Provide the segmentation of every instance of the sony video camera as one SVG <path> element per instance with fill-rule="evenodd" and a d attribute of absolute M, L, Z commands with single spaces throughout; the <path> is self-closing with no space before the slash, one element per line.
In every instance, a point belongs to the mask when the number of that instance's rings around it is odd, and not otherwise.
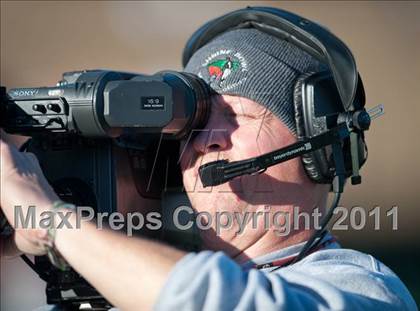
<path fill-rule="evenodd" d="M 117 211 L 118 177 L 117 162 L 121 159 L 127 159 L 137 192 L 143 198 L 160 201 L 164 188 L 178 187 L 182 182 L 177 164 L 179 139 L 186 138 L 206 123 L 209 115 L 211 90 L 199 77 L 183 72 L 163 71 L 151 76 L 122 72 L 102 70 L 87 70 L 64 73 L 62 79 L 55 87 L 21 88 L 12 89 L 7 92 L 5 88 L 0 88 L 0 127 L 8 133 L 31 137 L 20 150 L 30 151 L 36 155 L 47 179 L 62 200 L 81 206 L 90 206 L 100 213 Z M 107 302 L 73 270 L 63 272 L 53 267 L 45 257 L 36 257 L 34 268 L 47 283 L 47 303 L 76 307 L 84 302 L 107 309 Z"/>

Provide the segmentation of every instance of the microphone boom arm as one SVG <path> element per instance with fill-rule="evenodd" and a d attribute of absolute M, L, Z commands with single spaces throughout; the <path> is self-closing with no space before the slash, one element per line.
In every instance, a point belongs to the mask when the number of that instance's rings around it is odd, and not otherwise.
<path fill-rule="evenodd" d="M 288 146 L 260 156 L 245 160 L 230 162 L 226 160 L 219 160 L 202 165 L 199 169 L 199 175 L 204 187 L 220 185 L 236 177 L 248 174 L 252 175 L 264 172 L 269 167 L 287 161 L 291 159 L 335 143 L 341 143 L 341 141 L 351 135 L 346 123 L 340 123 L 335 127 L 322 134 L 303 140 Z"/>

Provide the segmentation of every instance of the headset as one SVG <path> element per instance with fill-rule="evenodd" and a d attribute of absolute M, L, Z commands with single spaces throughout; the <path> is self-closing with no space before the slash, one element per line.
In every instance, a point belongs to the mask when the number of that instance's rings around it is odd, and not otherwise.
<path fill-rule="evenodd" d="M 383 106 L 373 108 L 368 113 L 365 109 L 365 92 L 353 55 L 347 46 L 338 38 L 323 26 L 294 14 L 277 8 L 263 7 L 246 7 L 229 13 L 208 22 L 196 31 L 187 42 L 183 54 L 182 62 L 184 67 L 195 52 L 221 34 L 235 29 L 254 28 L 288 42 L 305 51 L 327 66 L 328 70 L 303 74 L 296 80 L 294 88 L 294 109 L 298 143 L 252 159 L 232 162 L 221 160 L 205 164 L 198 169 L 204 186 L 218 185 L 238 176 L 263 172 L 268 167 L 300 155 L 306 172 L 310 179 L 317 183 L 330 184 L 335 196 L 330 209 L 321 222 L 321 230 L 316 231 L 294 262 L 299 260 L 316 247 L 326 233 L 325 229 L 334 209 L 337 205 L 346 179 L 351 176 L 352 185 L 361 183 L 359 168 L 366 162 L 367 154 L 364 131 L 369 129 L 371 119 L 383 113 Z"/>
<path fill-rule="evenodd" d="M 300 141 L 322 133 L 327 130 L 328 115 L 335 115 L 349 111 L 362 110 L 365 104 L 365 96 L 363 84 L 357 71 L 354 57 L 346 45 L 328 30 L 317 24 L 293 14 L 276 8 L 260 7 L 248 7 L 227 14 L 208 22 L 196 31 L 188 41 L 183 53 L 183 67 L 187 64 L 192 55 L 200 48 L 222 33 L 239 28 L 254 28 L 289 42 L 304 50 L 329 67 L 329 71 L 317 73 L 306 73 L 297 79 L 294 89 L 294 102 L 297 136 Z M 317 183 L 331 183 L 335 173 L 334 163 L 330 160 L 331 150 L 328 146 L 302 156 L 303 165 L 309 177 Z M 359 168 L 365 163 L 367 156 L 365 152 L 366 148 L 363 132 L 358 135 L 358 146 L 359 153 L 358 162 Z M 352 163 L 350 153 L 350 142 L 344 142 L 343 149 L 347 178 L 351 175 Z"/>

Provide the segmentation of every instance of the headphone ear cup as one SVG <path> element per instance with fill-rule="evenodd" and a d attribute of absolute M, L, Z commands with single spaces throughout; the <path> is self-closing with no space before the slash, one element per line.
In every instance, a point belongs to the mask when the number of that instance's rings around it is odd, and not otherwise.
<path fill-rule="evenodd" d="M 310 138 L 307 132 L 307 122 L 312 122 L 312 120 L 308 120 L 309 116 L 304 112 L 305 110 L 314 111 L 313 102 L 308 99 L 305 100 L 305 96 L 303 88 L 304 81 L 315 73 L 306 73 L 299 76 L 295 83 L 294 90 L 294 106 L 296 129 L 297 137 L 299 141 Z M 328 147 L 326 147 L 301 156 L 302 162 L 305 170 L 310 179 L 315 182 L 324 184 L 332 182 L 332 179 L 329 161 L 331 151 L 328 151 Z M 310 105 L 310 107 L 304 107 L 304 105 Z M 321 128 L 319 135 L 322 131 L 322 130 Z"/>

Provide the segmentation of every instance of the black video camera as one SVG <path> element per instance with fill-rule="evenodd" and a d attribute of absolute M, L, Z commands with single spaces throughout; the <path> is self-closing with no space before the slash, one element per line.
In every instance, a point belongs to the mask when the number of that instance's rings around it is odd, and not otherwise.
<path fill-rule="evenodd" d="M 164 188 L 182 186 L 181 176 L 177 168 L 179 140 L 187 137 L 206 123 L 209 115 L 211 90 L 199 77 L 183 72 L 163 71 L 151 76 L 103 70 L 86 70 L 64 73 L 62 79 L 55 87 L 23 88 L 12 89 L 7 92 L 3 86 L 0 90 L 0 127 L 9 133 L 32 137 L 21 149 L 35 153 L 47 179 L 62 200 L 81 206 L 90 206 L 100 213 L 117 211 L 119 186 L 117 175 L 130 174 L 134 181 L 137 192 L 143 199 L 160 200 Z M 36 257 L 34 268 L 47 283 L 47 303 L 76 307 L 82 303 L 87 302 L 96 307 L 108 309 L 108 303 L 84 280 L 73 270 L 61 271 L 52 266 L 46 257 Z M 117 165 L 122 153 L 129 162 L 130 172 L 118 172 Z"/>

